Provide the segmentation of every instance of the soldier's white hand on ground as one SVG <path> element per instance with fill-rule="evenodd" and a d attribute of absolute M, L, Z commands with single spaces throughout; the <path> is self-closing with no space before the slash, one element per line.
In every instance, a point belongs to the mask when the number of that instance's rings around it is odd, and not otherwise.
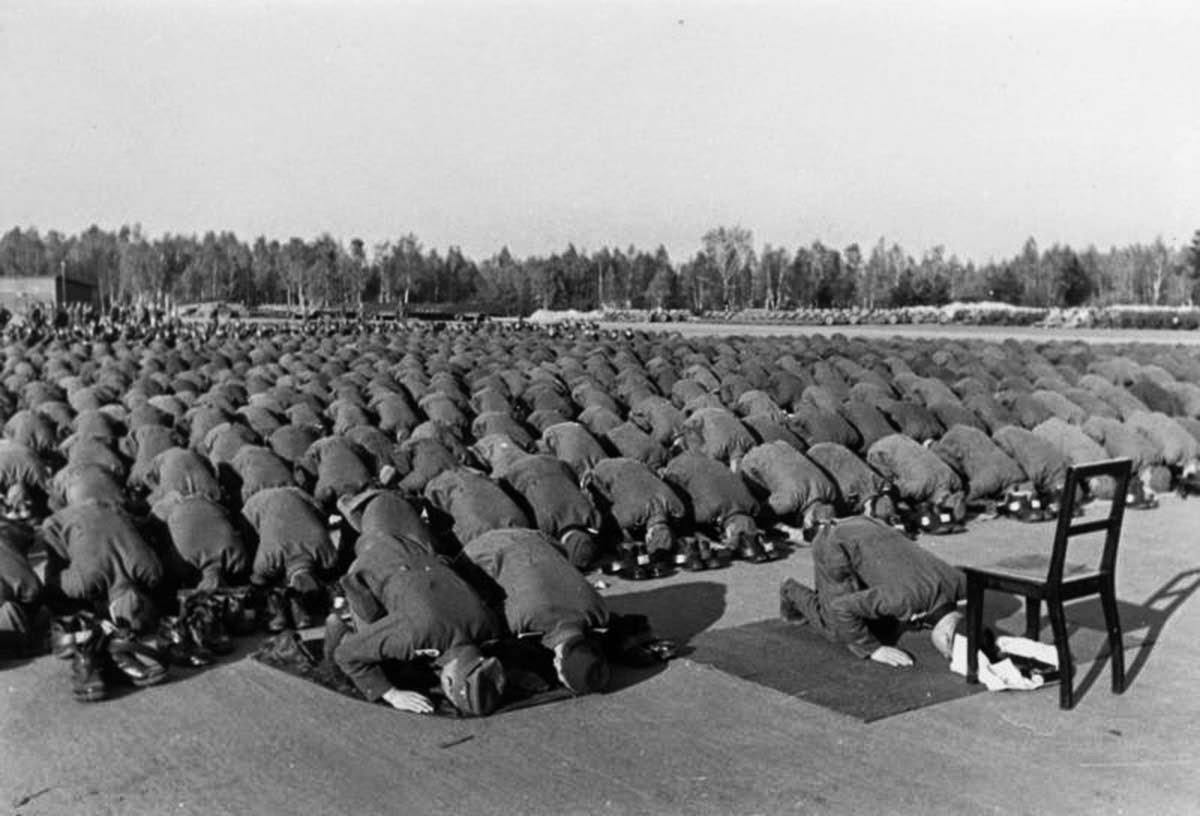
<path fill-rule="evenodd" d="M 876 662 L 895 667 L 907 667 L 912 666 L 914 662 L 911 656 L 902 650 L 895 647 L 887 646 L 880 646 L 873 651 L 870 655 L 870 659 Z"/>
<path fill-rule="evenodd" d="M 417 692 L 400 690 L 393 688 L 384 693 L 382 699 L 395 709 L 420 714 L 431 714 L 434 709 L 432 703 L 428 697 Z"/>

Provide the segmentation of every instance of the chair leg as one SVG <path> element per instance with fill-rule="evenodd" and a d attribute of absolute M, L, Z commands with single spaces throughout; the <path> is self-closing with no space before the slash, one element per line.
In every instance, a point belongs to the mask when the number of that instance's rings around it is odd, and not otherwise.
<path fill-rule="evenodd" d="M 1031 640 L 1038 641 L 1040 632 L 1040 609 L 1041 603 L 1039 598 L 1025 597 L 1026 628 L 1025 637 Z"/>
<path fill-rule="evenodd" d="M 1066 625 L 1065 613 L 1062 601 L 1056 597 L 1046 601 L 1047 611 L 1050 621 L 1059 662 L 1060 686 L 1060 708 L 1069 710 L 1074 706 L 1073 683 L 1073 667 Z"/>
<path fill-rule="evenodd" d="M 1101 600 L 1107 629 L 1112 671 L 1112 692 L 1120 695 L 1125 689 L 1125 670 L 1122 631 L 1115 594 L 1115 582 L 1113 576 L 1108 575 L 1101 589 Z"/>
<path fill-rule="evenodd" d="M 983 637 L 983 603 L 985 591 L 983 582 L 967 577 L 967 666 L 966 679 L 968 683 L 978 683 L 978 649 Z"/>

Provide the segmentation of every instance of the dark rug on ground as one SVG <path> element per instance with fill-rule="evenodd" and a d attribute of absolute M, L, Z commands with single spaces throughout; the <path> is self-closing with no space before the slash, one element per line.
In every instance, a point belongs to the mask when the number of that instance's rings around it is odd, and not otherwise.
<path fill-rule="evenodd" d="M 843 645 L 832 643 L 804 624 L 771 619 L 731 628 L 708 631 L 693 638 L 687 658 L 821 706 L 869 722 L 980 692 L 983 685 L 967 685 L 962 677 L 951 673 L 945 661 L 934 649 L 927 632 L 913 632 L 903 637 L 898 646 L 913 654 L 917 665 L 907 668 L 893 668 L 855 657 Z"/>
<path fill-rule="evenodd" d="M 251 656 L 261 663 L 357 700 L 366 702 L 353 684 L 333 661 L 323 659 L 322 638 L 306 639 L 295 631 L 285 631 L 266 639 Z M 546 677 L 546 668 L 532 650 L 522 650 L 519 643 L 506 648 L 500 657 L 506 668 L 508 683 L 502 705 L 491 716 L 507 712 L 571 698 L 571 692 Z M 436 679 L 431 670 L 421 676 L 395 677 L 391 678 L 406 688 L 436 688 Z M 429 694 L 435 705 L 434 715 L 455 718 L 463 716 L 439 694 Z"/>

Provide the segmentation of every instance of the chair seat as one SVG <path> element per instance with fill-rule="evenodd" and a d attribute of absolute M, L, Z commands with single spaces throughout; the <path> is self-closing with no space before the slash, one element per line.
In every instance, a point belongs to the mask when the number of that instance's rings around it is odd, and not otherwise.
<path fill-rule="evenodd" d="M 963 569 L 974 570 L 978 572 L 1010 575 L 1014 577 L 1028 577 L 1044 581 L 1050 562 L 1050 557 L 1042 554 L 1029 554 L 1021 556 L 1017 556 L 977 567 L 967 567 Z M 1088 570 L 1088 565 L 1076 562 L 1064 563 L 1063 576 L 1073 576 Z"/>
<path fill-rule="evenodd" d="M 1032 572 L 1002 569 L 963 567 L 969 578 L 973 575 L 981 577 L 985 586 L 1024 595 L 1031 598 L 1042 599 L 1049 597 L 1051 591 L 1043 576 Z M 1063 600 L 1069 600 L 1087 594 L 1093 594 L 1104 577 L 1104 573 L 1097 571 L 1086 571 L 1082 565 L 1072 565 L 1076 567 L 1071 577 L 1064 577 L 1057 590 L 1057 596 Z"/>

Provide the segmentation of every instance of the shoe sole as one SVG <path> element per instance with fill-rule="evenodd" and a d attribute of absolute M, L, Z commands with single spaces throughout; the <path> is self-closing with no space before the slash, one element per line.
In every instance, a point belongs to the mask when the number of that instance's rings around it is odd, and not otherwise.
<path fill-rule="evenodd" d="M 129 678 L 130 682 L 136 687 L 141 688 L 147 687 L 159 684 L 163 682 L 167 679 L 167 672 L 162 673 L 152 677 L 139 679 Z"/>
<path fill-rule="evenodd" d="M 73 692 L 74 699 L 80 702 L 95 702 L 103 700 L 107 695 L 107 689 L 92 689 L 94 690 L 78 691 Z"/>

